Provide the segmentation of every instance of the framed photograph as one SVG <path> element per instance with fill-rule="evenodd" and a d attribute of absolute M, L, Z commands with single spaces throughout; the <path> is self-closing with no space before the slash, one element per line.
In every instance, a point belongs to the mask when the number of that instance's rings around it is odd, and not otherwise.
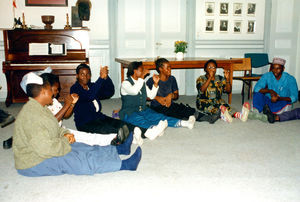
<path fill-rule="evenodd" d="M 242 15 L 242 3 L 234 3 L 233 6 L 233 15 L 240 16 Z"/>
<path fill-rule="evenodd" d="M 227 32 L 228 30 L 228 20 L 220 20 L 220 32 Z"/>
<path fill-rule="evenodd" d="M 25 6 L 45 6 L 50 7 L 48 6 L 57 7 L 67 7 L 68 5 L 68 0 L 25 0 Z"/>
<path fill-rule="evenodd" d="M 254 3 L 248 3 L 247 12 L 248 15 L 254 16 L 256 11 L 256 4 Z"/>
<path fill-rule="evenodd" d="M 255 33 L 256 24 L 255 21 L 248 21 L 248 25 L 247 32 L 250 33 Z"/>
<path fill-rule="evenodd" d="M 220 15 L 228 15 L 228 13 L 229 3 L 220 3 Z"/>
<path fill-rule="evenodd" d="M 234 25 L 233 29 L 234 33 L 241 33 L 242 25 L 242 21 L 238 20 L 240 21 L 234 21 Z"/>
<path fill-rule="evenodd" d="M 206 15 L 214 15 L 215 11 L 215 3 L 213 2 L 206 2 L 205 5 L 205 11 Z"/>
<path fill-rule="evenodd" d="M 205 31 L 208 32 L 213 32 L 214 30 L 214 20 L 210 19 L 208 19 L 207 21 L 206 19 L 206 24 Z"/>

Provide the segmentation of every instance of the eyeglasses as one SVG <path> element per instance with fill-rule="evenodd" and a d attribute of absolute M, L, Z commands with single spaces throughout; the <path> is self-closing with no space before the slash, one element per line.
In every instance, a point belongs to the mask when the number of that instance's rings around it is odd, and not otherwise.
<path fill-rule="evenodd" d="M 208 66 L 207 69 L 216 69 L 216 67 L 214 66 Z"/>

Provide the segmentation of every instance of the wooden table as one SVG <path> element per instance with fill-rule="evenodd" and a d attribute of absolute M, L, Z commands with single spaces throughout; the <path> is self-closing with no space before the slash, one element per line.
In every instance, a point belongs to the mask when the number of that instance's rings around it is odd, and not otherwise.
<path fill-rule="evenodd" d="M 204 68 L 204 64 L 205 64 L 207 60 L 212 59 L 210 58 L 191 57 L 187 57 L 180 61 L 179 61 L 174 58 L 165 58 L 169 60 L 172 69 L 195 69 Z M 149 70 L 154 70 L 155 68 L 155 62 L 156 58 L 116 58 L 115 61 L 120 63 L 121 65 L 121 79 L 123 82 L 124 78 L 124 68 L 127 68 L 130 62 L 137 61 L 142 61 L 143 63 L 144 68 L 151 69 Z M 230 71 L 230 82 L 232 86 L 233 74 L 233 68 L 234 64 L 244 63 L 242 58 L 229 59 L 221 58 L 212 58 L 215 59 L 218 65 L 218 68 L 221 68 L 226 69 Z M 231 104 L 232 94 L 233 93 L 229 93 L 228 98 L 228 103 Z"/>

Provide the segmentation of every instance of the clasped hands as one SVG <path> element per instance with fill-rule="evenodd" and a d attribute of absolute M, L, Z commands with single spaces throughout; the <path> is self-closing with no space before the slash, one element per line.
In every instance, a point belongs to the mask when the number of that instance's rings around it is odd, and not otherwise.
<path fill-rule="evenodd" d="M 270 90 L 269 92 L 271 96 L 271 102 L 275 103 L 276 102 L 278 101 L 280 96 L 273 90 Z"/>
<path fill-rule="evenodd" d="M 74 135 L 75 134 L 66 133 L 68 134 L 64 134 L 64 138 L 65 136 L 68 140 L 70 144 L 74 144 L 72 143 L 76 142 Z"/>
<path fill-rule="evenodd" d="M 155 99 L 163 106 L 167 107 L 171 107 L 170 106 L 172 102 L 172 93 L 169 94 L 165 97 L 158 96 L 157 95 Z"/>

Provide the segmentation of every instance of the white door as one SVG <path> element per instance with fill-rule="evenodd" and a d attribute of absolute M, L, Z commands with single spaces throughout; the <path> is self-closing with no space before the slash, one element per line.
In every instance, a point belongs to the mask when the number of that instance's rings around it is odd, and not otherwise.
<path fill-rule="evenodd" d="M 174 48 L 174 42 L 177 40 L 186 40 L 186 0 L 119 0 L 118 3 L 118 30 L 117 28 L 118 49 L 117 53 L 118 57 L 137 57 L 141 58 L 146 57 L 175 57 Z M 181 95 L 185 93 L 185 70 L 173 70 L 173 74 L 177 79 Z"/>

